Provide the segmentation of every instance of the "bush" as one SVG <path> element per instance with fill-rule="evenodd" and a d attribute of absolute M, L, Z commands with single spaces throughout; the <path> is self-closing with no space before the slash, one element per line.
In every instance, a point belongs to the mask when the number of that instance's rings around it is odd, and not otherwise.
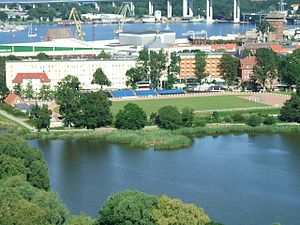
<path fill-rule="evenodd" d="M 263 124 L 268 125 L 272 125 L 276 124 L 276 119 L 272 116 L 268 116 L 264 119 Z"/>
<path fill-rule="evenodd" d="M 144 128 L 147 122 L 147 117 L 145 111 L 136 104 L 132 103 L 127 103 L 129 104 L 126 104 L 123 110 L 121 109 L 116 116 L 116 118 L 115 127 L 119 129 L 125 129 L 136 130 Z"/>
<path fill-rule="evenodd" d="M 13 107 L 5 103 L 1 103 L 0 106 L 0 110 L 6 111 L 8 113 L 16 117 L 27 117 L 29 116 L 25 113 L 24 113 L 16 108 Z"/>
<path fill-rule="evenodd" d="M 227 115 L 224 119 L 224 122 L 227 123 L 232 123 L 233 121 L 232 117 L 228 116 Z"/>
<path fill-rule="evenodd" d="M 300 123 L 300 96 L 294 94 L 291 98 L 290 100 L 286 101 L 280 112 L 280 120 L 287 122 L 295 122 Z"/>
<path fill-rule="evenodd" d="M 206 122 L 205 118 L 201 118 L 197 117 L 198 118 L 195 118 L 194 122 L 194 126 L 199 127 L 205 127 L 206 126 Z"/>
<path fill-rule="evenodd" d="M 261 125 L 262 121 L 261 117 L 257 115 L 253 114 L 255 115 L 252 115 L 247 119 L 246 124 L 249 126 L 256 127 Z"/>
<path fill-rule="evenodd" d="M 220 123 L 221 121 L 221 117 L 219 112 L 214 111 L 212 114 L 213 122 L 216 123 Z"/>
<path fill-rule="evenodd" d="M 159 109 L 156 121 L 157 124 L 160 128 L 173 130 L 176 129 L 180 128 L 180 127 L 182 124 L 182 120 L 181 115 L 176 107 L 172 106 L 165 106 Z"/>
<path fill-rule="evenodd" d="M 193 124 L 194 119 L 195 115 L 194 116 L 194 111 L 193 109 L 189 107 L 185 107 L 185 109 L 184 107 L 181 115 L 182 117 L 182 122 L 183 126 L 187 127 L 191 127 Z"/>
<path fill-rule="evenodd" d="M 233 121 L 234 122 L 238 123 L 242 123 L 246 121 L 246 119 L 242 114 L 238 113 L 231 115 L 231 117 Z"/>

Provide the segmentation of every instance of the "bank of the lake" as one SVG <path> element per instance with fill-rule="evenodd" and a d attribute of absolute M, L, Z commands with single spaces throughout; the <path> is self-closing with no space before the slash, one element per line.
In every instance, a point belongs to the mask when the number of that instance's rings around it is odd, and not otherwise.
<path fill-rule="evenodd" d="M 59 139 L 63 140 L 66 139 L 72 139 L 76 140 L 81 139 L 96 139 L 116 144 L 125 144 L 135 148 L 147 148 L 152 147 L 155 149 L 168 150 L 184 148 L 192 145 L 194 136 L 203 136 L 208 135 L 213 136 L 217 135 L 234 134 L 283 134 L 300 133 L 300 126 L 295 124 L 280 124 L 268 126 L 267 125 L 263 125 L 256 127 L 252 127 L 240 124 L 241 125 L 225 124 L 216 124 L 203 127 L 182 128 L 174 131 L 168 130 L 164 130 L 157 128 L 136 131 L 109 129 L 87 130 L 72 130 L 74 131 L 63 130 L 47 132 L 28 132 L 23 134 L 23 138 L 30 139 L 52 140 Z"/>
<path fill-rule="evenodd" d="M 222 222 L 226 225 L 269 225 L 277 221 L 285 225 L 296 225 L 300 220 L 299 208 L 300 204 L 300 177 L 299 173 L 300 163 L 300 134 L 289 133 L 278 135 L 233 135 L 207 136 L 195 139 L 190 147 L 175 151 L 156 151 L 152 148 L 137 151 L 125 145 L 114 145 L 98 139 L 37 140 L 30 140 L 30 144 L 43 150 L 49 168 L 51 179 L 51 189 L 59 194 L 63 201 L 73 213 L 85 212 L 89 215 L 95 216 L 109 195 L 127 189 L 135 188 L 148 193 L 159 194 L 166 194 L 172 197 L 180 198 L 184 201 L 194 203 L 204 208 L 213 220 Z"/>

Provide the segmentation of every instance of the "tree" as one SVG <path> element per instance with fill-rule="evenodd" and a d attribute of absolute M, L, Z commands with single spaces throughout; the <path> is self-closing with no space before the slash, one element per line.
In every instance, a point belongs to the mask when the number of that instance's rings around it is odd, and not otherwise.
<path fill-rule="evenodd" d="M 35 93 L 34 92 L 33 88 L 32 83 L 33 82 L 29 81 L 26 86 L 26 87 L 23 92 L 24 93 L 24 97 L 28 99 L 32 99 L 33 98 Z"/>
<path fill-rule="evenodd" d="M 149 80 L 153 89 L 157 89 L 160 83 L 160 80 L 161 74 L 166 68 L 166 56 L 162 49 L 158 53 L 154 51 L 150 51 L 149 58 L 149 68 L 150 66 Z"/>
<path fill-rule="evenodd" d="M 62 80 L 58 83 L 58 86 L 56 91 L 55 98 L 56 102 L 60 105 L 59 111 L 62 116 L 64 117 L 63 121 L 66 126 L 70 126 L 74 124 L 78 119 L 78 115 L 80 104 L 80 97 L 81 95 L 79 90 L 80 84 L 78 78 L 74 76 L 68 75 Z"/>
<path fill-rule="evenodd" d="M 56 193 L 44 191 L 45 190 L 40 190 L 38 191 L 37 191 L 33 198 L 31 202 L 35 204 L 45 211 L 46 213 L 45 219 L 50 223 L 48 224 L 59 225 L 63 225 L 67 219 L 68 215 L 68 211 L 63 205 L 60 200 L 57 196 Z"/>
<path fill-rule="evenodd" d="M 261 49 L 257 49 L 256 56 L 256 65 L 254 66 L 253 73 L 253 77 L 254 81 L 258 81 L 263 85 L 264 91 L 266 87 L 266 82 L 268 81 L 272 82 L 277 76 L 278 72 L 278 55 L 270 49 L 264 48 L 259 48 Z"/>
<path fill-rule="evenodd" d="M 67 221 L 65 225 L 95 225 L 95 220 L 92 218 L 88 216 L 84 215 L 81 215 L 77 216 L 71 216 L 68 221 Z"/>
<path fill-rule="evenodd" d="M 43 53 L 38 53 L 40 54 L 36 54 L 38 55 L 36 56 L 38 60 L 49 60 L 50 58 L 47 54 Z"/>
<path fill-rule="evenodd" d="M 206 60 L 206 53 L 202 51 L 198 51 L 195 56 L 196 67 L 195 74 L 198 83 L 199 82 L 201 85 L 201 80 L 208 76 L 207 75 L 205 72 Z"/>
<path fill-rule="evenodd" d="M 96 59 L 110 59 L 111 57 L 112 56 L 108 53 L 106 53 L 103 49 L 100 54 L 96 56 Z"/>
<path fill-rule="evenodd" d="M 115 125 L 116 128 L 121 129 L 138 130 L 144 128 L 147 122 L 147 117 L 145 111 L 136 104 L 132 103 L 129 103 L 125 105 L 123 110 L 121 109 L 116 116 L 116 120 Z"/>
<path fill-rule="evenodd" d="M 183 126 L 188 127 L 189 127 L 193 126 L 194 118 L 195 118 L 194 111 L 193 109 L 189 107 L 184 107 L 186 108 L 183 108 L 181 116 L 182 118 L 182 122 Z"/>
<path fill-rule="evenodd" d="M 182 120 L 181 115 L 176 107 L 172 106 L 165 106 L 161 108 L 158 111 L 156 122 L 159 127 L 165 129 L 171 129 L 169 130 L 177 129 L 181 126 L 182 122 Z"/>
<path fill-rule="evenodd" d="M 131 87 L 134 91 L 136 88 L 136 83 L 145 79 L 145 76 L 140 67 L 135 67 L 137 68 L 131 68 L 126 72 L 127 82 L 126 80 L 126 85 Z"/>
<path fill-rule="evenodd" d="M 180 60 L 180 56 L 177 56 L 176 52 L 172 52 L 171 55 L 171 61 L 169 66 L 168 67 L 167 85 L 167 89 L 172 89 L 175 82 L 176 76 L 178 76 L 180 72 L 180 68 L 179 66 Z"/>
<path fill-rule="evenodd" d="M 1 179 L 12 176 L 23 174 L 28 174 L 28 169 L 25 167 L 24 162 L 23 160 L 18 158 L 12 157 L 8 155 L 4 154 L 0 154 L 0 179 Z"/>
<path fill-rule="evenodd" d="M 13 87 L 13 91 L 16 95 L 21 96 L 23 91 L 21 84 L 17 84 Z"/>
<path fill-rule="evenodd" d="M 229 86 L 234 85 L 236 82 L 237 84 L 237 73 L 239 62 L 239 60 L 231 55 L 232 54 L 225 53 L 221 58 L 219 66 L 220 72 L 220 74 L 225 81 L 228 87 Z"/>
<path fill-rule="evenodd" d="M 0 21 L 1 21 L 5 22 L 8 18 L 8 16 L 5 12 L 1 11 L 0 12 Z"/>
<path fill-rule="evenodd" d="M 279 72 L 279 77 L 282 83 L 286 84 L 290 87 L 297 84 L 297 82 L 300 82 L 300 49 L 297 49 L 292 52 L 294 53 L 289 54 L 283 58 L 284 59 L 280 61 Z"/>
<path fill-rule="evenodd" d="M 53 92 L 51 90 L 50 86 L 48 85 L 43 84 L 40 89 L 39 92 L 39 97 L 42 101 L 43 100 L 47 101 L 52 99 L 53 97 Z"/>
<path fill-rule="evenodd" d="M 267 33 L 275 31 L 275 29 L 268 21 L 264 20 L 263 19 L 257 28 L 257 33 L 261 34 L 263 39 L 263 42 L 266 42 L 266 34 L 269 34 Z"/>
<path fill-rule="evenodd" d="M 16 56 L 10 55 L 6 57 L 1 57 L 0 55 L 0 95 L 4 96 L 5 95 L 9 93 L 9 91 L 6 86 L 6 61 L 9 60 L 17 60 Z"/>
<path fill-rule="evenodd" d="M 113 116 L 112 118 L 112 113 L 110 112 L 111 102 L 103 92 L 90 92 L 92 93 L 88 93 L 81 95 L 79 111 L 78 112 L 78 117 L 77 121 L 74 121 L 75 126 L 79 127 L 82 126 L 87 128 L 88 129 L 93 129 L 104 126 L 110 125 L 112 122 Z"/>
<path fill-rule="evenodd" d="M 258 115 L 255 114 L 250 116 L 249 117 L 246 122 L 247 125 L 249 126 L 256 127 L 261 125 L 262 121 L 261 117 Z"/>
<path fill-rule="evenodd" d="M 300 123 L 300 96 L 297 94 L 293 94 L 290 100 L 288 100 L 283 104 L 285 105 L 281 108 L 280 115 L 280 120 L 287 122 L 295 122 Z M 298 86 L 297 89 L 298 91 Z"/>
<path fill-rule="evenodd" d="M 145 193 L 133 190 L 135 191 L 126 191 L 119 193 L 110 196 L 101 209 L 99 213 L 99 219 L 95 225 L 125 225 L 123 224 L 130 225 L 155 225 L 154 220 L 152 216 L 152 210 L 156 207 L 157 203 L 157 197 L 155 196 L 149 195 Z"/>
<path fill-rule="evenodd" d="M 159 199 L 158 203 L 157 208 L 153 210 L 153 216 L 155 220 L 155 223 L 159 225 L 171 225 L 190 224 L 205 225 L 210 222 L 210 220 L 208 216 L 204 211 L 202 208 L 199 208 L 192 204 L 184 204 L 181 200 L 175 199 L 171 199 L 167 196 L 163 196 Z"/>
<path fill-rule="evenodd" d="M 112 85 L 111 84 L 110 80 L 107 77 L 104 73 L 102 69 L 103 68 L 99 68 L 94 72 L 93 77 L 92 84 L 97 84 L 101 86 L 101 91 L 103 86 L 103 85 L 108 86 Z"/>
<path fill-rule="evenodd" d="M 41 108 L 37 103 L 34 108 L 31 111 L 31 117 L 34 124 L 37 129 L 40 130 L 43 128 L 46 128 L 48 131 L 50 124 L 50 122 L 52 111 L 48 109 L 48 106 L 44 104 Z"/>

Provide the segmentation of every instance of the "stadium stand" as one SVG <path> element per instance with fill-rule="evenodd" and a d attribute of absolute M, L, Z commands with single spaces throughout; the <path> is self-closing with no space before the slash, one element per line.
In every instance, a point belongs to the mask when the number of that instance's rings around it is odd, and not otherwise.
<path fill-rule="evenodd" d="M 135 92 L 137 96 L 143 97 L 147 97 L 156 96 L 158 95 L 156 91 L 152 90 L 136 90 Z"/>
<path fill-rule="evenodd" d="M 159 90 L 157 91 L 159 95 L 170 95 L 181 94 L 185 94 L 186 92 L 184 90 L 180 89 L 175 89 L 171 90 Z"/>
<path fill-rule="evenodd" d="M 135 92 L 132 90 L 115 90 L 113 91 L 112 92 L 113 96 L 117 98 L 129 97 L 133 97 L 136 96 Z"/>

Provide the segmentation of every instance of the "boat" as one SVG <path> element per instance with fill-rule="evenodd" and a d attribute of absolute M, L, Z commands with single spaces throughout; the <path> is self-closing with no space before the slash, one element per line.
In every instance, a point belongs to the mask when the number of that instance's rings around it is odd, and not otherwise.
<path fill-rule="evenodd" d="M 33 31 L 32 24 L 31 24 L 28 31 L 28 37 L 37 37 L 37 33 L 33 33 Z M 36 29 L 35 28 L 35 30 L 36 30 Z"/>
<path fill-rule="evenodd" d="M 154 16 L 149 15 L 145 15 L 142 19 L 142 22 L 145 23 L 155 23 L 156 21 Z"/>
<path fill-rule="evenodd" d="M 200 17 L 200 15 L 197 17 L 191 18 L 189 21 L 189 23 L 198 23 L 206 21 L 205 20 L 205 18 L 204 17 Z"/>

